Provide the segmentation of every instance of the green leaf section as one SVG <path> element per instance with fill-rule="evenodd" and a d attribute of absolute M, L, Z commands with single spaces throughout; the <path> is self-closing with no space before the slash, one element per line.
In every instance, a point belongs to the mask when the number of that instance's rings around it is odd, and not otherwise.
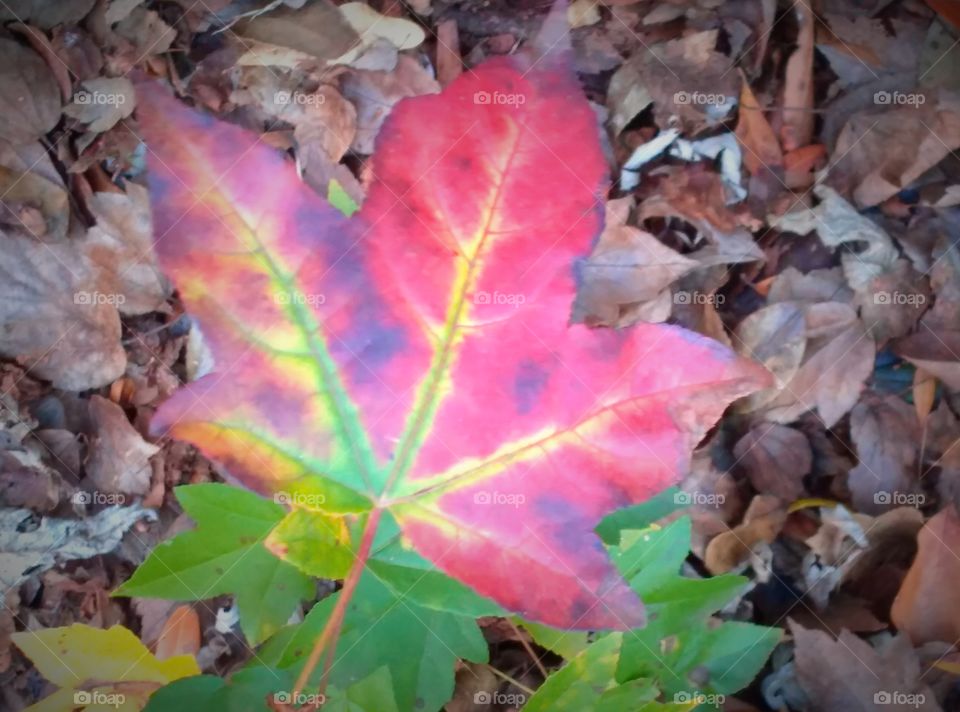
<path fill-rule="evenodd" d="M 348 688 L 381 666 L 389 669 L 398 710 L 404 711 L 433 712 L 440 709 L 453 695 L 455 663 L 459 658 L 486 663 L 488 651 L 487 644 L 473 618 L 426 608 L 399 596 L 370 573 L 365 573 L 358 584 L 346 613 L 337 646 L 337 659 L 331 670 L 330 683 L 336 687 Z M 294 673 L 298 672 L 327 621 L 339 594 L 335 594 L 318 603 L 300 625 L 283 631 L 266 644 L 251 664 L 255 666 L 265 665 Z M 323 670 L 316 669 L 311 684 L 318 685 Z"/>
<path fill-rule="evenodd" d="M 736 597 L 747 582 L 743 577 L 729 575 L 700 580 L 682 576 L 680 571 L 689 549 L 691 526 L 688 517 L 660 527 L 655 525 L 638 530 L 618 528 L 610 532 L 621 543 L 609 547 L 612 559 L 646 604 L 649 620 L 647 627 L 620 634 L 605 634 L 583 649 L 540 687 L 527 703 L 524 712 L 580 710 L 611 712 L 618 710 L 667 710 L 718 709 L 724 697 L 750 684 L 779 640 L 779 630 L 747 623 L 710 621 L 710 616 Z M 561 645 L 575 651 L 582 641 L 571 633 L 524 623 L 539 644 L 558 652 Z M 645 515 L 637 511 L 632 516 L 633 522 L 644 522 L 644 517 L 660 518 L 662 510 L 654 506 Z"/>
<path fill-rule="evenodd" d="M 207 712 L 263 712 L 274 708 L 271 704 L 286 704 L 294 707 L 311 705 L 322 701 L 322 709 L 326 712 L 400 712 L 392 695 L 392 683 L 389 670 L 385 667 L 379 668 L 366 677 L 344 689 L 329 686 L 324 697 L 312 692 L 299 693 L 295 698 L 292 691 L 294 681 L 288 671 L 279 671 L 261 667 L 242 670 L 232 675 L 229 681 L 219 677 L 206 675 L 182 679 L 157 691 L 149 701 L 143 712 L 183 712 L 187 710 L 203 710 Z"/>
<path fill-rule="evenodd" d="M 157 546 L 129 580 L 115 590 L 114 595 L 147 597 L 177 600 L 201 600 L 224 594 L 234 594 L 238 605 L 241 628 L 252 645 L 267 639 L 287 622 L 301 600 L 313 598 L 315 589 L 312 580 L 292 565 L 279 559 L 268 551 L 263 543 L 271 531 L 283 518 L 285 513 L 282 507 L 245 490 L 221 484 L 210 483 L 176 488 L 176 495 L 185 512 L 197 523 L 197 527 Z"/>

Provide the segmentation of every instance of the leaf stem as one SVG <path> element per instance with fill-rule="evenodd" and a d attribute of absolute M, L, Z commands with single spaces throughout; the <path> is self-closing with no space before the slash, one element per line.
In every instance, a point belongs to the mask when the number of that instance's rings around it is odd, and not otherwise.
<path fill-rule="evenodd" d="M 329 644 L 330 652 L 321 682 L 321 693 L 325 690 L 334 655 L 337 639 L 341 630 L 347 607 L 351 600 L 369 556 L 382 511 L 378 506 L 371 510 L 361 535 L 360 545 L 351 568 L 346 577 L 333 610 L 321 634 L 316 641 L 304 666 L 297 678 L 292 695 L 295 700 L 309 683 L 309 679 Z"/>

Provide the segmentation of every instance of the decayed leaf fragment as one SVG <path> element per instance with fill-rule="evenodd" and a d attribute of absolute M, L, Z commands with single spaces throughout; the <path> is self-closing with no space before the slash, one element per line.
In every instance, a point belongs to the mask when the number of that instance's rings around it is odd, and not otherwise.
<path fill-rule="evenodd" d="M 523 54 L 494 60 L 452 82 L 442 93 L 401 102 L 389 116 L 378 140 L 368 195 L 360 212 L 348 222 L 300 183 L 291 165 L 246 132 L 199 116 L 154 85 L 141 91 L 142 122 L 151 155 L 150 180 L 159 257 L 209 341 L 217 363 L 228 367 L 184 388 L 160 408 L 153 427 L 194 443 L 243 481 L 261 490 L 311 494 L 326 513 L 368 512 L 375 521 L 386 511 L 399 523 L 404 539 L 437 567 L 523 616 L 572 629 L 629 628 L 643 622 L 642 605 L 608 560 L 593 528 L 605 513 L 645 499 L 674 481 L 687 466 L 690 451 L 731 401 L 767 383 L 767 373 L 715 343 L 675 327 L 644 325 L 620 332 L 568 325 L 577 263 L 599 231 L 605 169 L 592 112 L 560 51 L 540 58 Z"/>

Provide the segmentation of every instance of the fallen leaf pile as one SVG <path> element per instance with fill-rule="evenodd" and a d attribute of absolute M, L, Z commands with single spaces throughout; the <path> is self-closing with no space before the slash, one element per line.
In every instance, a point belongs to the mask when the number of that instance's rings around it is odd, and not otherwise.
<path fill-rule="evenodd" d="M 678 494 L 693 522 L 692 566 L 703 574 L 744 573 L 752 586 L 723 616 L 781 627 L 785 635 L 762 674 L 729 710 L 953 710 L 960 667 L 960 514 L 960 13 L 946 0 L 827 0 L 813 5 L 774 0 L 576 0 L 567 10 L 574 65 L 601 137 L 611 193 L 584 218 L 606 219 L 576 269 L 577 291 L 570 318 L 577 328 L 625 329 L 638 324 L 678 324 L 721 343 L 771 372 L 770 386 L 737 401 L 699 444 Z M 0 619 L 0 708 L 20 710 L 51 693 L 67 705 L 80 693 L 112 694 L 107 671 L 70 658 L 78 677 L 63 675 L 44 629 L 83 623 L 102 629 L 64 628 L 142 673 L 142 685 L 130 691 L 138 710 L 157 686 L 200 670 L 221 674 L 252 658 L 250 646 L 284 623 L 266 609 L 254 629 L 237 625 L 237 600 L 200 576 L 208 600 L 189 609 L 149 599 L 109 597 L 158 543 L 194 526 L 172 495 L 173 486 L 223 480 L 223 474 L 189 444 L 148 435 L 150 417 L 178 388 L 216 370 L 212 350 L 155 258 L 166 231 L 155 230 L 147 184 L 146 114 L 135 86 L 146 77 L 169 85 L 179 102 L 253 132 L 295 168 L 297 178 L 348 215 L 383 191 L 373 167 L 385 123 L 405 99 L 437 93 L 490 57 L 515 55 L 534 38 L 550 3 L 435 0 L 344 2 L 329 0 L 67 0 L 10 0 L 0 6 L 0 561 L 5 597 Z M 493 667 L 525 685 L 533 674 L 517 633 L 492 618 L 485 626 Z M 478 691 L 500 684 L 487 667 L 461 661 L 452 709 L 479 712 L 509 708 L 472 704 Z M 407 141 L 428 143 L 441 129 L 427 121 L 405 127 Z M 468 186 L 459 178 L 441 186 L 446 200 L 469 200 Z M 201 526 L 192 537 L 214 547 L 219 534 Z M 288 570 L 291 598 L 310 586 Z M 471 97 L 479 103 L 511 100 L 493 92 Z M 574 199 L 558 193 L 557 213 Z"/>

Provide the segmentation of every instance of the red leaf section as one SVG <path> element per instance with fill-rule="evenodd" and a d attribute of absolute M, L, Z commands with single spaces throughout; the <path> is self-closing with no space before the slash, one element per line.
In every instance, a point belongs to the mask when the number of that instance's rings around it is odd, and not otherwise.
<path fill-rule="evenodd" d="M 367 199 L 359 214 L 347 222 L 300 183 L 292 166 L 249 133 L 198 115 L 155 86 L 142 91 L 139 112 L 150 153 L 150 178 L 160 259 L 213 346 L 219 371 L 181 390 L 160 409 L 154 427 L 195 443 L 246 483 L 263 491 L 281 489 L 319 491 L 332 514 L 386 508 L 397 518 L 407 542 L 439 568 L 526 617 L 570 629 L 625 629 L 643 624 L 643 605 L 614 569 L 593 529 L 604 514 L 642 500 L 676 481 L 688 464 L 690 451 L 730 401 L 765 385 L 769 374 L 714 342 L 674 327 L 647 325 L 616 333 L 568 325 L 578 263 L 601 228 L 605 175 L 595 119 L 561 51 L 493 60 L 453 81 L 442 93 L 401 102 L 380 132 Z"/>

